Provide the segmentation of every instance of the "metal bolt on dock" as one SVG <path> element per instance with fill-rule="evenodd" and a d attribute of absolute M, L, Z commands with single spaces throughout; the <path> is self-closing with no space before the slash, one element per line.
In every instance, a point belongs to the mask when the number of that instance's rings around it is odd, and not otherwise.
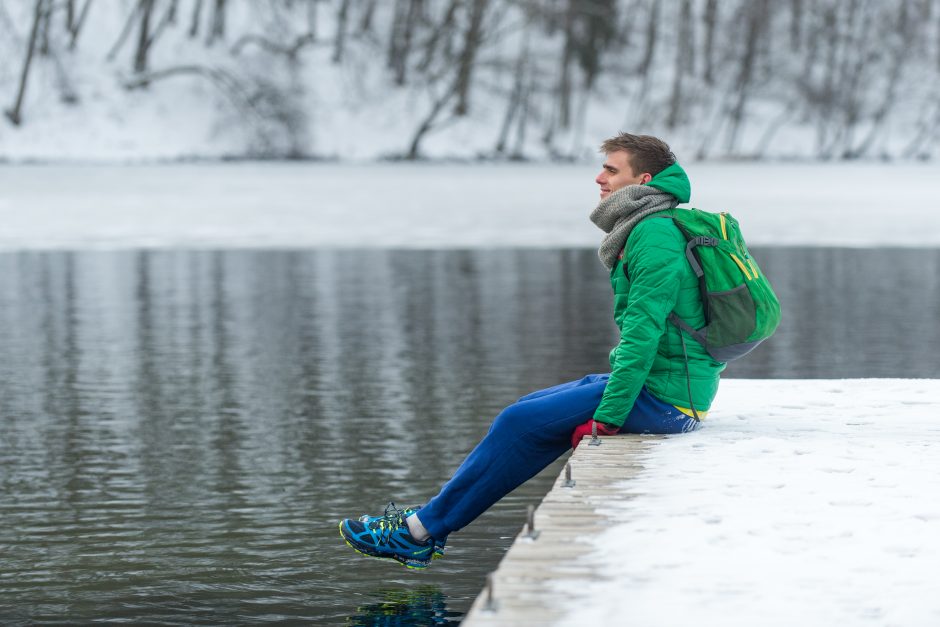
<path fill-rule="evenodd" d="M 574 487 L 577 483 L 572 478 L 572 473 L 571 466 L 570 462 L 565 465 L 565 478 L 561 485 L 562 487 L 569 488 Z"/>
<path fill-rule="evenodd" d="M 529 504 L 527 512 L 527 519 L 526 526 L 527 532 L 524 537 L 534 540 L 538 538 L 540 532 L 535 529 L 534 522 L 534 515 L 535 507 Z"/>
<path fill-rule="evenodd" d="M 601 441 L 597 434 L 597 422 L 593 420 L 592 425 L 592 438 L 589 444 L 591 446 L 599 446 L 601 443 Z"/>
<path fill-rule="evenodd" d="M 489 573 L 486 578 L 485 589 L 485 603 L 482 609 L 486 612 L 496 612 L 499 607 L 494 595 L 494 589 L 495 577 L 494 573 Z"/>

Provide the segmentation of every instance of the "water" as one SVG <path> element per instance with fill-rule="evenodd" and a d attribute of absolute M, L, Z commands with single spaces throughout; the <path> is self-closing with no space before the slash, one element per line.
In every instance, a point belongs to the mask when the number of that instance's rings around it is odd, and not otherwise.
<path fill-rule="evenodd" d="M 426 501 L 483 434 L 495 412 L 525 392 L 606 369 L 606 355 L 614 340 L 609 283 L 591 249 L 436 251 L 23 252 L 0 255 L 0 623 L 109 621 L 179 624 L 287 623 L 302 620 L 331 624 L 431 624 L 459 620 L 521 526 L 527 504 L 537 503 L 560 468 L 556 463 L 452 539 L 447 556 L 423 573 L 359 557 L 342 544 L 336 526 L 340 517 L 379 512 L 390 497 L 405 505 Z M 728 368 L 728 376 L 798 378 L 875 376 L 940 377 L 940 250 L 774 248 L 754 251 L 784 302 L 784 322 L 778 334 L 746 360 Z"/>

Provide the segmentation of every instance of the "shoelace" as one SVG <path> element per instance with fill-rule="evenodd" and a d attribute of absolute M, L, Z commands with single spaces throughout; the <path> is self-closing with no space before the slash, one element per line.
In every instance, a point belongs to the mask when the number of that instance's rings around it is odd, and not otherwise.
<path fill-rule="evenodd" d="M 387 542 L 390 535 L 404 524 L 404 511 L 396 507 L 393 501 L 386 506 L 383 518 L 373 523 L 373 529 L 377 526 L 383 542 Z"/>

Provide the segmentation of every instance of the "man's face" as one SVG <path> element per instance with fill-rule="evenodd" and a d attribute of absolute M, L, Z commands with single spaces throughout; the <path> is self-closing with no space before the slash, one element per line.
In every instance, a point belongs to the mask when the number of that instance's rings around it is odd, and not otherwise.
<path fill-rule="evenodd" d="M 611 193 L 626 186 L 644 184 L 652 180 L 652 175 L 648 173 L 642 173 L 634 174 L 634 172 L 629 153 L 622 151 L 616 151 L 607 155 L 600 174 L 596 177 L 595 181 L 600 187 L 600 198 L 604 199 Z"/>

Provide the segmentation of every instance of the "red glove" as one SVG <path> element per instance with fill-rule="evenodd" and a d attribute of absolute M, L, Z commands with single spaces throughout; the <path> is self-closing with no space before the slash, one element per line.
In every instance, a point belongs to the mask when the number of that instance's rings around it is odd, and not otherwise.
<path fill-rule="evenodd" d="M 577 448 L 583 437 L 592 435 L 592 425 L 597 424 L 597 434 L 600 436 L 610 436 L 615 435 L 620 431 L 618 427 L 601 422 L 597 422 L 592 418 L 576 428 L 572 434 L 571 439 L 572 448 Z"/>

